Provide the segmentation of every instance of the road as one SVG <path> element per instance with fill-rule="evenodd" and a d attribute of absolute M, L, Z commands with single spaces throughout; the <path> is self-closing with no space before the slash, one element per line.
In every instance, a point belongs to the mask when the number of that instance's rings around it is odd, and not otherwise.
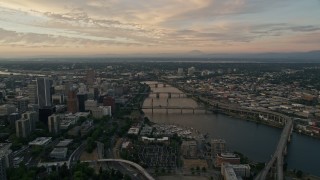
<path fill-rule="evenodd" d="M 71 154 L 68 160 L 67 167 L 68 165 L 68 168 L 72 167 L 72 165 L 77 163 L 78 159 L 79 160 L 82 153 L 85 149 L 86 145 L 86 141 L 87 140 L 83 141 L 81 145 Z"/>
<path fill-rule="evenodd" d="M 148 180 L 155 180 L 145 169 L 138 164 L 135 163 L 127 160 L 119 159 L 100 159 L 96 161 L 80 161 L 83 162 L 93 163 L 102 162 L 117 162 L 125 164 L 135 168 L 139 172 Z"/>

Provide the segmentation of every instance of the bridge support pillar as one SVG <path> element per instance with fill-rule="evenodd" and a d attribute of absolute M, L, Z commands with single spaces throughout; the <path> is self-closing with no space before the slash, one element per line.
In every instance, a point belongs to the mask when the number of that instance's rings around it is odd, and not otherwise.
<path fill-rule="evenodd" d="M 284 150 L 283 155 L 287 155 L 287 145 Z"/>
<path fill-rule="evenodd" d="M 153 97 L 151 100 L 151 106 L 152 108 L 151 107 L 152 113 L 153 116 Z"/>
<path fill-rule="evenodd" d="M 155 84 L 155 88 L 158 88 L 158 84 Z"/>
<path fill-rule="evenodd" d="M 290 143 L 291 141 L 291 133 L 288 138 L 288 141 L 286 142 Z"/>
<path fill-rule="evenodd" d="M 172 96 L 171 92 L 168 93 L 168 98 L 170 99 Z"/>
<path fill-rule="evenodd" d="M 160 94 L 161 93 L 156 93 L 156 98 L 158 98 L 159 100 Z"/>

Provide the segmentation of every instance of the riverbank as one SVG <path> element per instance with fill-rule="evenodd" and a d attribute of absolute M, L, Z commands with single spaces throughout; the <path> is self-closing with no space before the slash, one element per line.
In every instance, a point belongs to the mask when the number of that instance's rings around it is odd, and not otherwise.
<path fill-rule="evenodd" d="M 234 113 L 233 113 L 226 111 L 220 110 L 220 111 L 216 113 L 219 113 L 233 117 L 243 120 L 254 122 L 258 124 L 262 124 L 265 125 L 279 129 L 282 129 L 283 127 L 283 125 L 278 123 L 275 123 L 271 121 L 267 121 L 251 117 L 252 116 L 246 116 Z M 293 132 L 297 133 L 297 134 L 320 140 L 320 136 L 312 135 L 303 131 L 299 131 L 299 129 L 293 128 Z"/>
<path fill-rule="evenodd" d="M 278 129 L 282 129 L 284 127 L 278 123 L 274 123 L 266 121 L 261 120 L 259 119 L 253 118 L 250 116 L 245 116 L 233 113 L 232 113 L 225 111 L 219 111 L 221 112 L 217 112 L 231 117 L 233 117 L 243 120 L 254 122 L 258 124 L 269 125 L 267 126 L 273 127 Z"/>
<path fill-rule="evenodd" d="M 270 155 L 274 153 L 275 148 L 278 142 L 278 139 L 281 133 L 281 126 L 271 126 L 271 124 L 263 124 L 255 119 L 237 114 L 227 114 L 220 111 L 215 113 L 201 114 L 182 114 L 173 112 L 168 114 L 159 112 L 152 115 L 147 109 L 144 114 L 154 123 L 177 124 L 198 129 L 203 134 L 208 133 L 208 138 L 217 138 L 225 139 L 228 145 L 228 150 L 232 152 L 237 151 L 242 153 L 254 162 L 266 162 L 270 159 Z M 298 135 L 297 133 L 293 133 L 292 140 L 288 147 L 289 151 L 286 157 L 286 161 L 288 165 L 288 169 L 298 169 L 304 172 L 320 176 L 318 165 L 320 146 L 318 139 L 308 137 L 304 135 Z M 198 100 L 189 98 L 171 98 L 169 101 L 170 105 L 179 106 L 182 104 L 188 106 L 197 107 Z M 171 86 L 163 87 L 161 85 L 156 88 L 152 87 L 152 91 L 165 92 L 181 92 L 181 91 Z M 167 97 L 165 96 L 158 98 L 154 98 L 155 105 L 166 105 L 167 101 Z M 152 97 L 148 97 L 144 103 L 146 106 L 150 105 Z"/>

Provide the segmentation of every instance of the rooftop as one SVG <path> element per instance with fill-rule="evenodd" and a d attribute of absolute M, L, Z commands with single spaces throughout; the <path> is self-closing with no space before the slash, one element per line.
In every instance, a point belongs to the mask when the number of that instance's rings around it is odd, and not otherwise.
<path fill-rule="evenodd" d="M 67 152 L 68 148 L 54 148 L 51 153 L 63 153 Z"/>
<path fill-rule="evenodd" d="M 0 143 L 0 155 L 5 154 L 9 149 L 10 151 L 10 148 L 12 144 L 10 143 Z"/>
<path fill-rule="evenodd" d="M 222 154 L 217 154 L 220 156 L 224 158 L 238 158 L 238 156 L 236 154 L 232 153 L 220 153 Z"/>
<path fill-rule="evenodd" d="M 51 141 L 52 137 L 39 137 L 34 140 L 30 142 L 29 141 L 29 145 L 33 145 L 42 146 L 47 144 Z"/>
<path fill-rule="evenodd" d="M 65 139 L 61 141 L 55 146 L 60 147 L 65 147 L 69 145 L 73 140 L 74 139 Z"/>
<path fill-rule="evenodd" d="M 61 159 L 66 158 L 68 150 L 68 148 L 55 148 L 51 151 L 50 156 L 51 157 Z"/>
<path fill-rule="evenodd" d="M 183 141 L 182 144 L 182 146 L 196 146 L 197 144 L 197 142 L 195 141 Z"/>
<path fill-rule="evenodd" d="M 213 139 L 212 138 L 211 143 L 225 143 L 227 142 L 223 139 Z"/>
<path fill-rule="evenodd" d="M 129 129 L 128 134 L 133 134 L 138 135 L 139 131 L 139 128 L 135 127 L 133 127 Z"/>

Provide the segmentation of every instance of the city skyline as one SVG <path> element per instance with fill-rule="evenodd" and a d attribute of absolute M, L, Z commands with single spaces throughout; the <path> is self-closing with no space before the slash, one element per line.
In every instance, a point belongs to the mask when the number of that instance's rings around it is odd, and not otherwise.
<path fill-rule="evenodd" d="M 270 1 L 252 0 L 222 1 L 194 0 L 182 1 L 178 0 L 164 1 L 104 1 L 100 0 L 80 1 L 48 1 L 30 0 L 20 1 L 16 0 L 8 1 L 0 0 L 0 51 L 3 57 L 48 56 L 58 55 L 63 56 L 81 56 L 105 54 L 116 54 L 121 55 L 142 54 L 177 53 L 195 52 L 214 53 L 241 53 L 288 52 L 303 52 L 317 50 L 320 44 L 320 24 L 318 20 L 320 13 L 320 0 L 301 1 L 295 0 Z"/>

